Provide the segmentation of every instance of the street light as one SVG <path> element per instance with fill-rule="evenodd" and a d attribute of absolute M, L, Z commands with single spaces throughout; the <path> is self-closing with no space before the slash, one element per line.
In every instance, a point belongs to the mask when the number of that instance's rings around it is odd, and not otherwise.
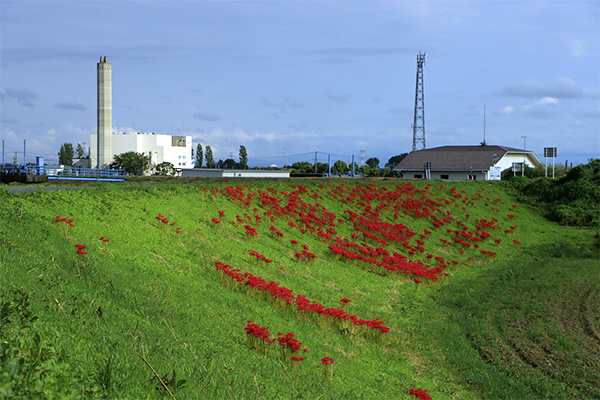
<path fill-rule="evenodd" d="M 524 158 L 522 170 L 522 176 L 524 176 L 525 166 L 526 156 L 524 151 Z M 526 140 L 527 136 L 521 136 L 524 142 L 524 146 L 523 147 L 525 151 L 526 149 Z"/>

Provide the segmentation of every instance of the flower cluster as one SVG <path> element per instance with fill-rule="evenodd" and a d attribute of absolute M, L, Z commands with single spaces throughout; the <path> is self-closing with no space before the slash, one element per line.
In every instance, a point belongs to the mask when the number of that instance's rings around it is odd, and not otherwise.
<path fill-rule="evenodd" d="M 252 347 L 256 348 L 257 350 L 265 352 L 267 346 L 269 346 L 273 343 L 278 343 L 281 350 L 282 359 L 294 361 L 303 361 L 305 357 L 294 356 L 293 354 L 301 350 L 305 353 L 309 353 L 307 348 L 302 348 L 303 343 L 297 340 L 292 332 L 286 334 L 278 333 L 276 337 L 272 338 L 268 328 L 259 326 L 251 320 L 248 320 L 245 329 L 247 335 L 249 335 Z"/>
<path fill-rule="evenodd" d="M 56 223 L 63 222 L 70 226 L 70 227 L 74 227 L 73 220 L 65 217 L 60 217 L 58 214 L 55 218 L 55 221 Z"/>
<path fill-rule="evenodd" d="M 238 287 L 247 288 L 257 292 L 266 294 L 265 299 L 272 300 L 275 304 L 285 308 L 294 305 L 296 311 L 304 315 L 313 315 L 319 319 L 324 324 L 331 321 L 347 322 L 354 326 L 369 328 L 366 332 L 371 332 L 388 333 L 390 329 L 384 326 L 384 322 L 376 318 L 372 320 L 367 320 L 359 318 L 355 315 L 350 315 L 340 308 L 327 308 L 320 304 L 307 299 L 305 295 L 294 295 L 292 290 L 282 286 L 273 281 L 267 282 L 262 278 L 247 272 L 243 272 L 238 269 L 233 269 L 230 265 L 219 262 L 214 263 L 218 271 L 222 271 L 225 276 Z"/>
<path fill-rule="evenodd" d="M 426 389 L 422 389 L 421 388 L 417 389 L 409 389 L 409 394 L 413 395 L 423 400 L 430 400 L 432 399 L 430 395 L 427 393 L 430 392 Z"/>
<path fill-rule="evenodd" d="M 280 230 L 275 227 L 276 226 L 271 225 L 271 228 L 270 226 L 269 231 L 271 231 L 278 237 L 283 237 L 284 235 Z"/>
<path fill-rule="evenodd" d="M 268 264 L 269 263 L 273 262 L 273 260 L 269 259 L 263 255 L 253 250 L 249 250 L 249 254 L 257 258 L 257 260 L 263 261 Z"/>
<path fill-rule="evenodd" d="M 87 255 L 88 253 L 84 251 L 86 248 L 86 246 L 81 244 L 75 244 L 77 245 L 73 246 L 77 248 L 77 252 L 76 253 L 81 256 L 83 255 Z"/>

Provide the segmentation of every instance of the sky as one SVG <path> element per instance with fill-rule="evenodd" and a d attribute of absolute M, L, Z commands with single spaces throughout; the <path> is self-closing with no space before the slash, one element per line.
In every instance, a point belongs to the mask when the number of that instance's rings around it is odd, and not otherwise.
<path fill-rule="evenodd" d="M 96 132 L 96 66 L 102 55 L 112 64 L 114 131 L 134 131 L 192 136 L 194 144 L 210 145 L 216 159 L 238 158 L 240 145 L 246 146 L 250 167 L 308 161 L 341 160 L 360 164 L 374 156 L 384 165 L 391 156 L 411 151 L 418 52 L 427 53 L 423 74 L 426 148 L 448 145 L 478 145 L 484 138 L 488 143 L 534 151 L 543 162 L 544 147 L 557 147 L 556 163 L 584 163 L 600 156 L 600 1 L 554 1 L 331 1 L 143 1 L 53 1 L 1 0 L 0 5 L 0 139 L 4 140 L 6 161 L 11 163 L 15 153 L 21 164 L 26 139 L 28 163 L 41 155 L 52 165 L 63 142 L 89 146 L 90 134 Z"/>

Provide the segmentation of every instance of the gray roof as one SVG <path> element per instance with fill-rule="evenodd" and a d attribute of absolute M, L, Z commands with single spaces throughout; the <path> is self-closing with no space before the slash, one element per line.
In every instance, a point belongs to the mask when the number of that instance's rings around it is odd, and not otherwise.
<path fill-rule="evenodd" d="M 431 162 L 431 170 L 438 171 L 487 171 L 494 163 L 493 156 L 497 155 L 498 159 L 502 158 L 505 154 L 509 152 L 530 153 L 530 151 L 495 145 L 475 146 L 445 146 L 410 152 L 394 169 L 401 171 L 423 171 L 425 162 Z"/>

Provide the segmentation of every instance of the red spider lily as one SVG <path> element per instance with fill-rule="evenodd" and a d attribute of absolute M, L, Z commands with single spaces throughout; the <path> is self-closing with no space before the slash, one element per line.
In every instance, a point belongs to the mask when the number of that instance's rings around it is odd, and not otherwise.
<path fill-rule="evenodd" d="M 409 394 L 413 395 L 423 400 L 430 400 L 432 399 L 430 395 L 427 393 L 430 392 L 426 389 L 422 389 L 421 388 L 417 389 L 409 389 Z"/>
<path fill-rule="evenodd" d="M 498 238 L 493 240 L 498 244 L 502 243 L 501 242 L 501 239 Z"/>
<path fill-rule="evenodd" d="M 276 228 L 275 226 L 271 225 L 271 228 L 270 226 L 269 230 L 274 232 L 276 236 L 283 237 L 284 235 L 281 231 Z"/>
<path fill-rule="evenodd" d="M 292 356 L 290 359 L 293 361 L 300 362 L 298 361 L 303 361 L 306 359 L 303 357 Z"/>
<path fill-rule="evenodd" d="M 224 210 L 219 210 L 218 212 L 220 217 L 224 217 L 225 215 L 225 214 Z"/>
<path fill-rule="evenodd" d="M 321 364 L 325 365 L 329 365 L 334 363 L 336 361 L 332 358 L 328 357 L 325 357 L 321 359 Z"/>
<path fill-rule="evenodd" d="M 215 218 L 212 218 L 211 221 L 215 224 L 219 224 L 223 222 Z"/>
<path fill-rule="evenodd" d="M 257 236 L 258 234 L 257 230 L 251 226 L 249 225 L 244 225 L 244 229 L 245 227 L 246 229 L 245 233 L 251 236 Z"/>
<path fill-rule="evenodd" d="M 76 254 L 77 254 L 81 256 L 89 254 L 83 250 L 87 249 L 85 245 L 77 244 L 73 246 L 77 248 Z"/>
<path fill-rule="evenodd" d="M 351 300 L 345 297 L 340 297 L 340 302 L 344 304 L 342 305 L 347 305 L 347 304 L 352 301 Z"/>
<path fill-rule="evenodd" d="M 514 239 L 513 242 L 515 245 L 520 245 L 521 243 L 516 239 Z"/>

